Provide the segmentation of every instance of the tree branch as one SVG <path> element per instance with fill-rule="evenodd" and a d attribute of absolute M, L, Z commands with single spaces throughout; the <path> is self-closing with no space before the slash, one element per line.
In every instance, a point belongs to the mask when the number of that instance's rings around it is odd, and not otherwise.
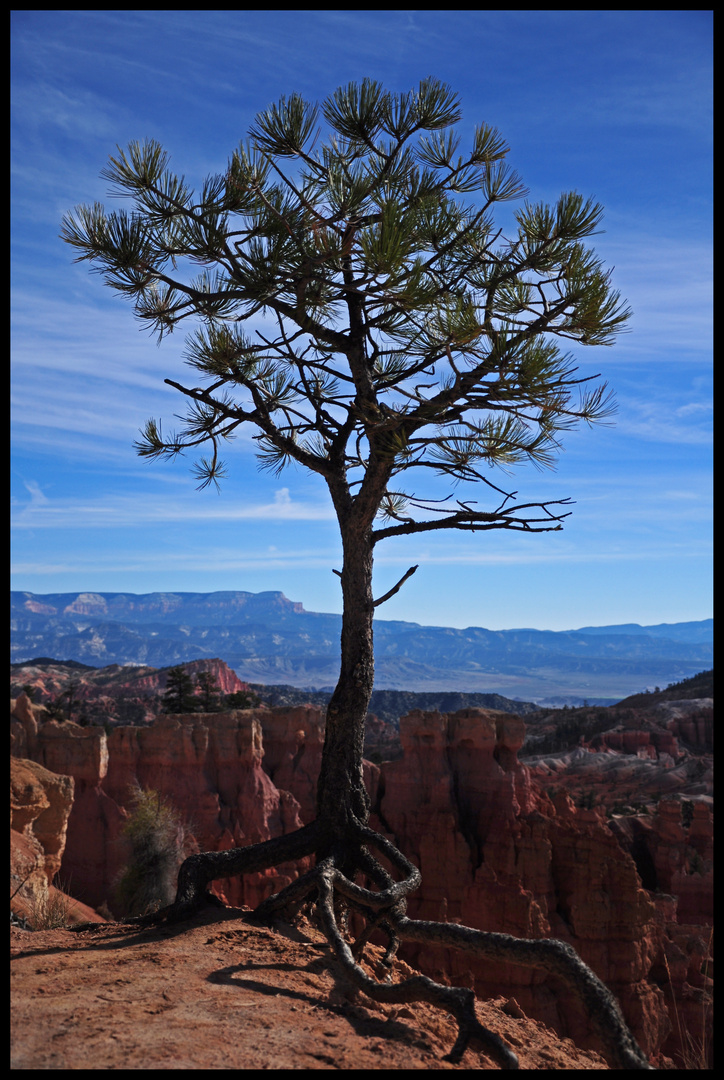
<path fill-rule="evenodd" d="M 563 499 L 546 504 L 540 503 L 524 504 L 511 508 L 507 511 L 489 513 L 464 510 L 435 521 L 416 522 L 411 521 L 398 525 L 376 530 L 372 534 L 373 544 L 389 537 L 453 528 L 465 531 L 488 531 L 496 529 L 507 529 L 512 531 L 535 532 L 559 531 L 562 527 L 561 521 L 571 513 L 554 514 L 547 510 L 547 505 L 570 505 L 570 499 Z M 515 518 L 509 515 L 534 507 L 541 509 L 548 516 L 540 518 Z"/>
<path fill-rule="evenodd" d="M 375 601 L 373 606 L 376 607 L 380 605 L 397 593 L 406 580 L 413 575 L 418 568 L 418 565 L 415 565 L 408 569 L 408 570 L 393 588 L 391 589 L 381 597 Z"/>

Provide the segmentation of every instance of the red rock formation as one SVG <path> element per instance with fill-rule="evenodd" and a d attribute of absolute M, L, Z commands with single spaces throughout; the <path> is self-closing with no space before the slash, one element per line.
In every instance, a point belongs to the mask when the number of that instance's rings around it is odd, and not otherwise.
<path fill-rule="evenodd" d="M 104 788 L 119 805 L 128 806 L 130 789 L 136 784 L 159 791 L 184 813 L 189 829 L 201 850 L 220 850 L 251 844 L 290 832 L 301 825 L 298 802 L 286 791 L 279 791 L 263 769 L 261 726 L 252 711 L 234 711 L 227 713 L 198 714 L 163 717 L 147 728 L 116 728 L 109 736 L 111 768 Z M 278 867 L 265 873 L 223 883 L 224 894 L 231 904 L 254 904 L 292 878 L 293 868 Z"/>
<path fill-rule="evenodd" d="M 59 869 L 66 841 L 67 825 L 73 801 L 74 783 L 72 777 L 56 775 L 33 761 L 12 757 L 10 790 L 11 810 L 11 830 L 25 838 L 36 853 L 39 861 L 38 870 L 45 878 L 49 884 Z"/>
<path fill-rule="evenodd" d="M 193 676 L 203 672 L 208 672 L 213 676 L 214 682 L 222 695 L 245 691 L 249 689 L 248 684 L 240 680 L 232 669 L 228 667 L 226 663 L 218 658 L 193 661 L 183 664 L 184 671 Z M 161 688 L 166 686 L 166 671 L 158 674 L 162 675 Z"/>
<path fill-rule="evenodd" d="M 689 827 L 681 822 L 681 802 L 661 801 L 656 817 L 606 820 L 603 809 L 578 809 L 562 788 L 552 802 L 517 758 L 525 734 L 522 719 L 508 714 L 474 708 L 450 715 L 414 712 L 400 722 L 403 758 L 367 768 L 374 809 L 373 821 L 422 869 L 423 885 L 408 905 L 411 916 L 454 921 L 524 937 L 554 936 L 570 942 L 618 996 L 630 1025 L 649 1054 L 677 1048 L 661 986 L 668 987 L 689 1023 L 690 1002 L 709 992 L 700 968 L 707 953 L 711 860 L 711 818 L 706 800 L 695 804 Z M 150 726 L 115 728 L 107 739 L 101 730 L 50 722 L 33 732 L 34 713 L 16 707 L 18 736 L 34 746 L 35 759 L 76 778 L 76 796 L 63 866 L 73 867 L 73 884 L 97 903 L 108 896 L 123 861 L 122 831 L 133 783 L 158 790 L 186 814 L 200 849 L 216 850 L 285 833 L 311 819 L 323 737 L 323 713 L 316 706 L 164 717 Z M 527 1014 L 551 1024 L 582 1046 L 595 1047 L 587 1017 L 572 994 L 546 974 L 506 964 L 483 964 L 453 950 L 408 948 L 405 957 L 432 974 L 474 986 L 481 995 L 513 995 Z M 287 881 L 296 870 L 285 866 L 245 880 L 221 883 L 230 903 L 254 903 Z M 579 751 L 592 764 L 608 755 Z"/>
<path fill-rule="evenodd" d="M 220 850 L 252 843 L 291 831 L 301 824 L 298 803 L 287 790 L 279 791 L 262 767 L 261 725 L 252 711 L 163 717 L 148 727 L 117 727 L 107 736 L 101 728 L 51 721 L 41 725 L 33 737 L 32 756 L 51 771 L 71 775 L 75 781 L 75 797 L 69 823 L 63 866 L 64 877 L 71 879 L 74 896 L 95 907 L 106 901 L 113 910 L 114 885 L 129 855 L 123 835 L 135 785 L 160 791 L 183 815 L 192 838 L 201 850 Z M 230 903 L 254 905 L 270 892 L 291 880 L 295 868 L 279 868 L 224 884 L 224 894 Z"/>
<path fill-rule="evenodd" d="M 299 804 L 301 819 L 306 823 L 314 819 L 316 800 L 316 786 L 320 768 L 325 726 L 325 712 L 320 705 L 302 705 L 290 709 L 282 707 L 253 711 L 263 729 L 263 763 L 264 769 L 277 788 L 290 792 Z"/>
<path fill-rule="evenodd" d="M 634 755 L 657 760 L 663 753 L 668 755 L 676 761 L 681 755 L 677 739 L 671 731 L 657 731 L 617 728 L 594 735 L 588 744 L 592 750 L 609 749 L 628 755 Z"/>
<path fill-rule="evenodd" d="M 35 700 L 45 704 L 57 698 L 73 683 L 77 704 L 75 716 L 90 705 L 104 705 L 109 718 L 114 719 L 119 707 L 125 720 L 131 722 L 130 707 L 134 705 L 142 706 L 149 710 L 149 719 L 160 710 L 161 696 L 167 685 L 168 668 L 161 669 L 133 665 L 125 666 L 114 664 L 99 668 L 70 667 L 60 662 L 36 665 L 28 664 L 11 674 L 11 692 L 17 692 L 25 685 L 32 686 Z M 239 680 L 234 671 L 218 658 L 193 661 L 180 665 L 192 677 L 202 672 L 210 672 L 222 695 L 250 690 L 247 684 Z"/>
<path fill-rule="evenodd" d="M 684 741 L 690 746 L 700 750 L 713 752 L 713 698 L 702 698 L 688 701 L 676 701 L 664 702 L 657 706 L 657 712 L 664 717 L 671 733 Z"/>
<path fill-rule="evenodd" d="M 647 847 L 655 867 L 657 887 L 677 897 L 677 922 L 686 924 L 708 926 L 713 925 L 713 814 L 708 800 L 702 799 L 692 804 L 692 820 L 687 829 L 682 822 L 682 803 L 678 800 L 661 800 L 651 826 L 645 838 Z"/>
<path fill-rule="evenodd" d="M 55 775 L 33 761 L 12 757 L 10 790 L 11 814 L 10 849 L 11 913 L 28 921 L 32 927 L 39 926 L 55 904 L 57 910 L 63 909 L 70 922 L 88 919 L 102 920 L 90 909 L 85 910 L 70 898 L 61 894 L 52 883 L 59 870 L 66 843 L 68 821 L 73 801 L 74 785 L 72 777 Z"/>
<path fill-rule="evenodd" d="M 655 909 L 641 886 L 633 860 L 624 854 L 596 811 L 577 810 L 564 794 L 555 805 L 532 786 L 527 769 L 516 759 L 525 728 L 521 719 L 484 710 L 469 710 L 452 715 L 414 713 L 400 721 L 403 759 L 382 765 L 378 814 L 382 826 L 421 869 L 423 884 L 408 905 L 412 917 L 448 920 L 525 937 L 558 937 L 571 943 L 620 998 L 632 1026 L 648 1052 L 658 1049 L 668 1029 L 661 993 L 646 981 L 655 948 Z M 514 994 L 526 1013 L 552 1024 L 580 1044 L 594 1046 L 588 1022 L 574 998 L 544 974 L 509 965 L 481 963 L 462 953 L 415 948 L 405 950 L 406 959 L 430 973 L 448 973 L 454 982 L 472 984 L 484 997 L 496 993 Z"/>
<path fill-rule="evenodd" d="M 40 708 L 32 704 L 26 693 L 22 692 L 17 699 L 11 701 L 11 753 L 16 757 L 32 757 L 39 724 L 38 717 L 40 713 Z M 43 717 L 46 711 L 43 707 L 42 711 Z"/>
<path fill-rule="evenodd" d="M 76 897 L 84 903 L 94 907 L 109 899 L 109 890 L 105 888 L 119 868 L 119 839 L 126 813 L 103 791 L 102 783 L 108 770 L 108 748 L 106 735 L 101 728 L 84 728 L 70 722 L 47 721 L 38 729 L 32 757 L 52 772 L 74 777 L 75 790 L 63 860 L 63 877 Z"/>

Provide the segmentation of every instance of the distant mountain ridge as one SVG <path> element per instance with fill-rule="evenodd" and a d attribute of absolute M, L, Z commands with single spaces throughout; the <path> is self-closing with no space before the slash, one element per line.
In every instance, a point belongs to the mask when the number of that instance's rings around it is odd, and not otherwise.
<path fill-rule="evenodd" d="M 243 681 L 320 688 L 333 687 L 338 676 L 340 615 L 306 611 L 301 603 L 290 601 L 280 592 L 148 593 L 41 593 L 11 592 L 11 661 L 18 662 L 43 655 L 100 666 L 131 663 L 161 667 L 206 657 L 221 657 Z M 459 629 L 375 619 L 376 688 L 390 690 L 483 692 L 545 703 L 587 701 L 604 703 L 690 676 L 713 665 L 713 619 L 687 623 L 590 627 L 567 631 Z"/>

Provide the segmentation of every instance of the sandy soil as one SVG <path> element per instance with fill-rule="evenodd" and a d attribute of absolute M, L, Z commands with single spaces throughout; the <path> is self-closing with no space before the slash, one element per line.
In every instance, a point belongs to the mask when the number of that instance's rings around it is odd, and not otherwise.
<path fill-rule="evenodd" d="M 181 927 L 138 929 L 124 924 L 98 924 L 93 930 L 28 932 L 11 926 L 12 1069 L 469 1069 L 498 1067 L 483 1055 L 469 1050 L 459 1066 L 443 1060 L 455 1040 L 456 1025 L 448 1015 L 425 1004 L 382 1006 L 337 984 L 328 967 L 329 950 L 320 933 L 306 922 L 297 927 L 283 924 L 272 930 L 250 924 L 240 909 L 209 909 Z M 506 1039 L 519 1055 L 521 1069 L 604 1069 L 608 1067 L 598 1055 L 580 1050 L 503 1000 L 478 1003 L 480 1021 Z M 394 978 L 403 978 L 411 970 L 399 962 Z M 381 952 L 367 949 L 371 960 Z"/>

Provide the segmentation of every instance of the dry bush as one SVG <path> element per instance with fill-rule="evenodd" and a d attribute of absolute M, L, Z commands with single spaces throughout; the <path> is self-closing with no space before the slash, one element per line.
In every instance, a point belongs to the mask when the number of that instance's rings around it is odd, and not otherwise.
<path fill-rule="evenodd" d="M 144 915 L 172 902 L 175 895 L 177 870 L 185 857 L 186 830 L 180 815 L 170 801 L 155 790 L 143 789 L 137 785 L 132 789 L 131 800 L 133 811 L 123 830 L 131 848 L 131 856 L 116 885 L 116 898 L 124 916 Z"/>
<path fill-rule="evenodd" d="M 34 931 L 60 929 L 68 926 L 71 902 L 69 896 L 58 887 L 50 888 L 41 896 L 35 896 L 27 919 Z"/>

